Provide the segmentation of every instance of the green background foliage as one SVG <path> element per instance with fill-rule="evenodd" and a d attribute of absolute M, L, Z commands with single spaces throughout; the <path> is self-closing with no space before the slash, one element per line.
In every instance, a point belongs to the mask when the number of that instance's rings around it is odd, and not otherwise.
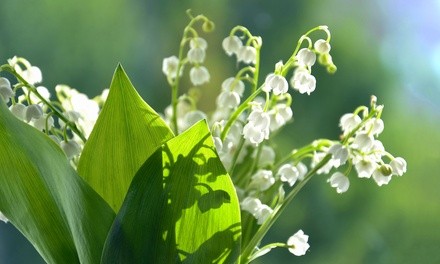
<path fill-rule="evenodd" d="M 268 1 L 243 0 L 143 1 L 138 0 L 20 1 L 6 0 L 0 2 L 0 58 L 2 62 L 15 55 L 23 56 L 42 69 L 45 86 L 51 89 L 58 83 L 65 83 L 92 96 L 99 94 L 102 89 L 108 87 L 116 64 L 122 63 L 142 97 L 158 112 L 162 112 L 169 102 L 170 92 L 161 70 L 162 58 L 176 54 L 184 23 L 188 21 L 184 10 L 192 8 L 194 14 L 203 13 L 216 22 L 216 30 L 205 38 L 209 41 L 207 64 L 212 76 L 211 83 L 200 88 L 202 99 L 198 105 L 204 110 L 212 110 L 214 96 L 219 93 L 221 81 L 234 73 L 235 62 L 220 51 L 222 38 L 237 24 L 246 25 L 254 34 L 263 36 L 262 63 L 262 79 L 278 60 L 287 59 L 301 34 L 318 24 L 327 24 L 332 32 L 332 54 L 339 71 L 331 77 L 318 67 L 313 70 L 317 80 L 317 90 L 310 96 L 295 94 L 293 106 L 295 121 L 287 127 L 279 137 L 279 152 L 283 153 L 307 143 L 318 137 L 338 138 L 339 132 L 337 123 L 340 116 L 360 104 L 368 104 L 370 94 L 375 94 L 385 106 L 383 117 L 386 129 L 381 138 L 388 151 L 407 158 L 409 172 L 400 178 L 394 178 L 389 185 L 379 188 L 370 180 L 352 178 L 350 190 L 340 196 L 325 182 L 326 176 L 315 177 L 284 214 L 264 242 L 284 241 L 301 227 L 310 237 L 311 250 L 305 257 L 296 257 L 283 249 L 275 249 L 255 263 L 421 263 L 435 263 L 440 261 L 438 250 L 440 244 L 438 174 L 440 155 L 440 109 L 438 103 L 440 99 L 438 53 L 438 21 L 440 6 L 429 0 L 424 2 L 397 0 Z M 0 263 L 43 263 L 37 253 L 10 224 L 0 223 Z"/>

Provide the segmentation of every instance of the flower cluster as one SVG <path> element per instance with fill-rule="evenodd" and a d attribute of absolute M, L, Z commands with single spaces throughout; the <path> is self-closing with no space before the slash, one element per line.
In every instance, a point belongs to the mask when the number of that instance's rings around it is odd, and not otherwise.
<path fill-rule="evenodd" d="M 53 101 L 52 95 L 46 87 L 39 85 L 43 80 L 41 70 L 36 66 L 31 65 L 26 59 L 19 57 L 14 57 L 8 60 L 8 64 L 3 66 L 5 70 L 9 71 L 17 77 L 17 82 L 12 86 L 10 81 L 4 77 L 0 77 L 0 94 L 3 99 L 9 106 L 10 111 L 19 119 L 44 132 L 51 138 L 60 145 L 69 160 L 72 160 L 72 165 L 75 165 L 81 152 L 83 145 L 90 134 L 97 119 L 101 107 L 106 99 L 109 89 L 105 89 L 102 94 L 90 100 L 87 95 L 80 93 L 66 85 L 57 85 L 55 88 L 57 100 Z"/>
<path fill-rule="evenodd" d="M 287 60 L 276 63 L 274 71 L 267 74 L 263 83 L 259 84 L 261 37 L 252 35 L 245 27 L 237 26 L 232 29 L 230 33 L 222 42 L 222 46 L 227 56 L 235 56 L 238 70 L 235 76 L 228 77 L 222 82 L 216 101 L 216 108 L 210 113 L 205 113 L 197 109 L 197 98 L 190 93 L 177 97 L 182 67 L 187 63 L 203 63 L 205 55 L 204 50 L 207 46 L 203 40 L 201 45 L 190 44 L 186 58 L 174 58 L 172 76 L 169 71 L 163 70 L 168 80 L 173 79 L 170 84 L 174 95 L 171 105 L 165 110 L 165 118 L 176 133 L 180 133 L 198 120 L 206 118 L 211 126 L 212 134 L 218 154 L 234 183 L 240 201 L 243 230 L 257 230 L 250 233 L 256 238 L 245 242 L 244 259 L 250 261 L 268 252 L 274 247 L 286 247 L 296 256 L 304 255 L 309 247 L 307 235 L 301 230 L 288 239 L 287 243 L 274 243 L 261 248 L 257 247 L 259 242 L 278 215 L 305 184 L 313 174 L 327 174 L 333 169 L 347 168 L 344 172 L 335 171 L 327 181 L 340 193 L 347 191 L 350 184 L 347 176 L 353 166 L 360 177 L 372 177 L 380 186 L 389 182 L 391 175 L 402 175 L 406 170 L 406 162 L 401 158 L 395 158 L 385 151 L 377 136 L 383 131 L 383 122 L 380 118 L 383 107 L 372 101 L 371 108 L 360 107 L 353 113 L 342 116 L 340 125 L 344 133 L 340 140 L 318 140 L 302 148 L 294 150 L 284 157 L 278 157 L 270 140 L 273 133 L 293 120 L 292 96 L 289 92 L 289 86 L 301 94 L 311 95 L 316 88 L 316 79 L 312 74 L 312 69 L 317 63 L 326 68 L 329 73 L 334 73 L 336 69 L 331 55 L 330 32 L 326 26 L 319 26 L 309 31 L 301 37 L 291 57 Z M 327 38 L 319 38 L 314 42 L 310 36 L 315 32 L 323 32 Z M 190 78 L 195 86 L 202 83 L 196 81 L 190 70 Z M 192 27 L 194 18 L 190 24 L 194 38 L 200 38 Z M 384 164 L 383 157 L 390 158 L 389 164 Z M 184 35 L 181 44 L 191 38 Z M 290 71 L 292 75 L 289 82 L 286 78 Z M 166 58 L 163 65 L 167 64 L 170 58 Z M 182 44 L 180 54 L 184 54 Z"/>
<path fill-rule="evenodd" d="M 317 173 L 328 173 L 331 168 L 338 168 L 348 162 L 348 169 L 345 173 L 335 172 L 328 180 L 332 187 L 335 187 L 338 193 L 342 193 L 348 190 L 349 184 L 348 174 L 353 166 L 359 178 L 373 178 L 378 186 L 388 184 L 393 176 L 402 176 L 406 171 L 407 163 L 402 157 L 395 157 L 386 151 L 381 141 L 377 139 L 379 135 L 384 129 L 384 123 L 380 118 L 383 109 L 383 105 L 376 105 L 376 99 L 373 95 L 371 102 L 371 110 L 364 106 L 358 108 L 352 113 L 348 113 L 343 115 L 340 120 L 340 126 L 343 132 L 341 142 L 334 143 L 327 149 L 327 153 L 331 155 L 331 160 Z M 384 158 L 388 159 L 389 163 L 384 162 Z M 362 111 L 362 118 L 358 115 Z M 319 156 L 325 155 L 322 153 L 316 155 Z"/>
<path fill-rule="evenodd" d="M 259 248 L 260 242 L 280 214 L 314 174 L 327 174 L 335 170 L 327 180 L 338 193 L 346 192 L 350 187 L 349 174 L 354 169 L 359 178 L 372 178 L 380 186 L 388 184 L 393 176 L 402 176 L 406 171 L 406 161 L 387 152 L 378 137 L 385 128 L 381 116 L 384 107 L 378 104 L 373 96 L 369 107 L 363 106 L 341 117 L 339 125 L 343 131 L 339 140 L 319 139 L 284 156 L 277 152 L 272 140 L 274 133 L 293 120 L 292 97 L 289 88 L 302 94 L 312 95 L 316 88 L 316 79 L 312 74 L 312 68 L 317 63 L 326 68 L 329 73 L 337 71 L 331 56 L 330 32 L 326 26 L 319 26 L 305 33 L 300 39 L 292 54 L 287 60 L 276 63 L 274 70 L 266 75 L 263 83 L 259 83 L 260 71 L 260 52 L 262 45 L 261 37 L 252 35 L 246 27 L 238 26 L 233 28 L 230 33 L 221 43 L 226 55 L 236 57 L 237 73 L 232 76 L 227 76 L 218 88 L 219 92 L 212 112 L 206 113 L 196 108 L 200 94 L 191 89 L 186 93 L 178 93 L 185 73 L 184 68 L 190 66 L 189 79 L 194 87 L 210 82 L 210 73 L 204 65 L 206 59 L 208 43 L 197 31 L 196 24 L 202 22 L 202 30 L 209 33 L 213 28 L 213 23 L 203 15 L 194 17 L 190 15 L 191 21 L 185 28 L 180 45 L 179 56 L 171 56 L 163 59 L 162 70 L 171 88 L 171 104 L 165 109 L 163 117 L 176 134 L 183 132 L 201 119 L 207 119 L 210 126 L 216 150 L 224 166 L 230 175 L 239 198 L 242 215 L 242 230 L 248 236 L 243 239 L 241 261 L 245 263 L 265 254 L 275 247 L 284 247 L 297 256 L 304 255 L 309 248 L 308 237 L 301 229 L 288 239 L 286 243 L 273 243 Z M 100 110 L 107 96 L 107 91 L 92 99 L 65 85 L 55 86 L 57 100 L 53 101 L 47 88 L 36 85 L 42 82 L 42 72 L 23 58 L 14 57 L 1 67 L 18 78 L 13 86 L 7 78 L 0 78 L 0 96 L 8 105 L 13 114 L 25 122 L 46 133 L 58 143 L 71 161 L 73 166 L 98 117 Z M 312 41 L 311 34 L 324 33 L 325 37 Z M 1 213 L 0 220 L 7 221 Z M 290 81 L 285 77 L 290 75 Z"/>

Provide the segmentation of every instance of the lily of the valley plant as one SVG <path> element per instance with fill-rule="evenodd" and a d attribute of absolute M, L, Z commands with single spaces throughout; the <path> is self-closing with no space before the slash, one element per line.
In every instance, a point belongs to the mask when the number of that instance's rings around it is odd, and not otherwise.
<path fill-rule="evenodd" d="M 0 220 L 11 223 L 30 241 L 47 263 L 248 263 L 280 246 L 297 256 L 305 255 L 309 249 L 308 236 L 300 227 L 293 226 L 293 235 L 282 241 L 261 246 L 261 241 L 286 207 L 315 174 L 327 175 L 327 182 L 339 193 L 347 192 L 355 171 L 359 178 L 370 178 L 380 186 L 389 183 L 391 179 L 406 172 L 406 161 L 387 152 L 378 137 L 385 127 L 381 117 L 383 107 L 373 95 L 368 106 L 361 106 L 341 116 L 339 125 L 342 130 L 340 139 L 319 139 L 282 157 L 272 146 L 273 135 L 292 120 L 292 96 L 297 93 L 312 95 L 316 87 L 316 78 L 311 74 L 315 64 L 320 64 L 331 73 L 337 71 L 331 57 L 330 32 L 326 26 L 317 26 L 301 36 L 290 58 L 275 65 L 273 71 L 260 76 L 260 55 L 262 39 L 241 26 L 234 27 L 222 42 L 222 47 L 237 68 L 235 76 L 224 76 L 223 84 L 210 84 L 210 70 L 204 65 L 209 45 L 202 35 L 213 30 L 214 24 L 205 15 L 193 16 L 189 15 L 191 20 L 184 30 L 178 53 L 163 60 L 162 70 L 171 88 L 171 102 L 162 115 L 158 114 L 138 95 L 121 66 L 117 67 L 109 89 L 93 99 L 65 85 L 55 86 L 55 95 L 42 85 L 42 72 L 24 58 L 14 57 L 1 66 L 0 95 Z M 189 82 L 202 89 L 219 89 L 215 110 L 207 114 L 197 109 L 198 94 L 191 89 L 183 94 L 181 85 Z"/>

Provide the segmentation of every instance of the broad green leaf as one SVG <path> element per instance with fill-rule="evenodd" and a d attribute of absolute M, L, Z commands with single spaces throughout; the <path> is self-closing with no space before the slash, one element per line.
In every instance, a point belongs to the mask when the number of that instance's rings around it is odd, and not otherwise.
<path fill-rule="evenodd" d="M 70 165 L 62 150 L 47 136 L 12 116 L 4 102 L 0 99 L 0 209 L 15 227 L 29 240 L 48 263 L 99 263 L 103 246 L 109 230 L 115 217 L 114 213 L 105 201 L 80 177 Z"/>
<path fill-rule="evenodd" d="M 239 255 L 241 236 L 241 230 L 239 204 L 234 187 L 215 150 L 213 141 L 205 121 L 201 121 L 185 132 L 169 141 L 160 148 L 144 163 L 135 176 L 122 206 L 118 214 L 107 239 L 101 263 L 237 263 Z"/>
<path fill-rule="evenodd" d="M 108 97 L 82 153 L 78 167 L 78 172 L 104 199 L 112 207 L 115 212 L 119 210 L 134 175 L 146 159 L 162 144 L 173 137 L 173 133 L 162 119 L 138 94 L 120 64 L 114 74 Z"/>

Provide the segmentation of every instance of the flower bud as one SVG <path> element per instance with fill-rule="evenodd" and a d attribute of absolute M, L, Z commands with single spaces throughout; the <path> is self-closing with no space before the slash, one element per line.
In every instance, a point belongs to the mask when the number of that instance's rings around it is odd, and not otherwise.
<path fill-rule="evenodd" d="M 207 33 L 211 32 L 215 29 L 215 25 L 212 21 L 208 20 L 206 20 L 202 25 L 202 30 Z"/>

